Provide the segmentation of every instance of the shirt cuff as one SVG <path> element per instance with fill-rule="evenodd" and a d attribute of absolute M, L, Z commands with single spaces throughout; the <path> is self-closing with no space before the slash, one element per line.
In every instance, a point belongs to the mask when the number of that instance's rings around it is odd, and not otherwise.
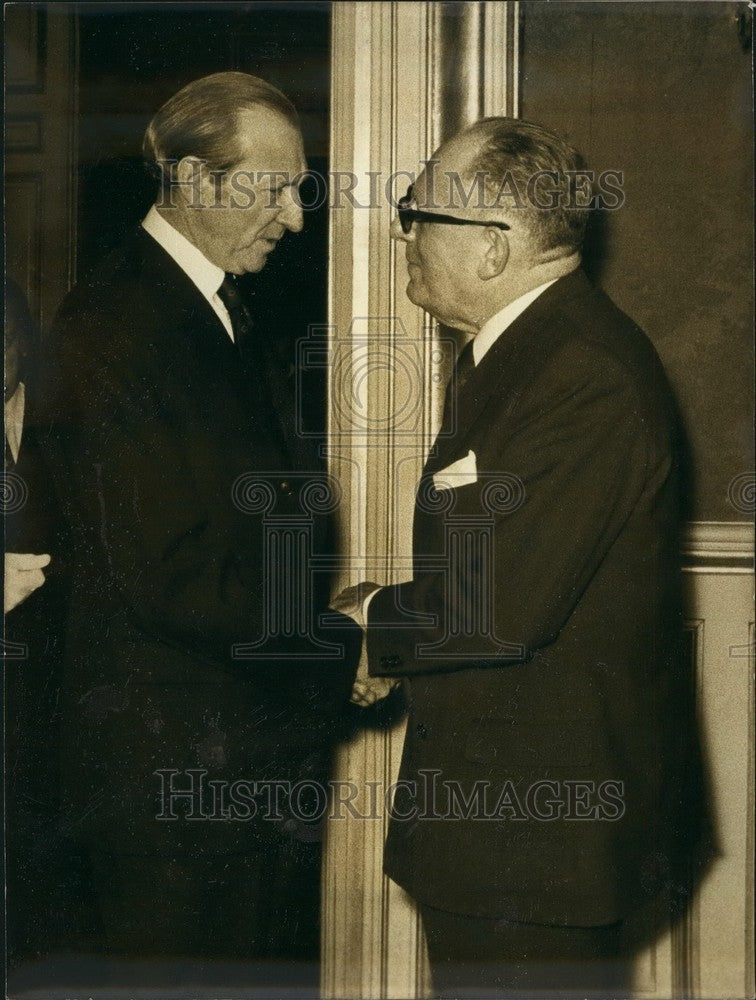
<path fill-rule="evenodd" d="M 362 604 L 362 615 L 365 626 L 367 629 L 368 619 L 368 608 L 372 600 L 380 590 L 385 588 L 379 587 L 367 595 Z"/>

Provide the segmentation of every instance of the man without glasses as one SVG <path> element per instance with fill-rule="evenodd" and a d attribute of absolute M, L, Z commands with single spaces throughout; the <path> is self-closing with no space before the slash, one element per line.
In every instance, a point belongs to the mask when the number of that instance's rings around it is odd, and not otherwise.
<path fill-rule="evenodd" d="M 303 566 L 305 589 L 288 608 L 267 587 L 276 562 L 270 525 L 309 517 L 311 551 L 323 551 L 324 523 L 303 498 L 314 471 L 295 463 L 300 447 L 269 378 L 265 314 L 250 315 L 235 278 L 261 270 L 280 239 L 304 226 L 295 184 L 306 166 L 297 114 L 285 95 L 256 77 L 229 71 L 194 81 L 165 103 L 146 130 L 144 154 L 161 179 L 162 192 L 139 228 L 65 299 L 56 321 L 46 362 L 46 392 L 52 404 L 46 450 L 73 536 L 64 715 L 64 792 L 74 833 L 88 849 L 93 886 L 83 905 L 96 923 L 82 948 L 103 954 L 278 961 L 318 957 L 318 847 L 283 807 L 280 823 L 224 821 L 211 801 L 196 801 L 191 789 L 229 786 L 234 781 L 323 781 L 337 720 L 350 695 L 359 632 L 347 618 L 321 635 L 316 623 L 327 602 L 327 580 L 314 580 Z M 239 657 L 238 647 L 257 643 L 258 653 Z M 287 974 L 280 965 L 268 981 Z"/>

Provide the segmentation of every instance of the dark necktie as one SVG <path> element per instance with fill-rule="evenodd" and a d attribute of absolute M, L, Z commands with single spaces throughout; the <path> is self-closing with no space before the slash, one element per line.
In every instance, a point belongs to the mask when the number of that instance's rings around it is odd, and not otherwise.
<path fill-rule="evenodd" d="M 237 348 L 243 358 L 248 354 L 251 346 L 253 327 L 252 317 L 247 307 L 233 275 L 226 274 L 218 292 L 219 297 L 228 311 Z"/>
<path fill-rule="evenodd" d="M 473 351 L 473 341 L 469 341 L 461 352 L 456 363 L 452 380 L 452 387 L 456 386 L 457 396 L 476 367 Z"/>
<path fill-rule="evenodd" d="M 4 465 L 4 470 L 13 470 L 16 465 L 16 461 L 13 456 L 11 448 L 7 436 L 5 438 Z"/>
<path fill-rule="evenodd" d="M 446 390 L 444 409 L 445 415 L 454 412 L 458 412 L 458 400 L 462 389 L 476 367 L 473 352 L 473 344 L 471 340 L 462 350 L 456 362 Z"/>
<path fill-rule="evenodd" d="M 445 396 L 442 423 L 437 440 L 448 436 L 453 433 L 459 422 L 460 414 L 459 398 L 463 387 L 476 367 L 473 352 L 473 344 L 471 340 L 462 350 L 457 360 L 447 386 Z"/>
<path fill-rule="evenodd" d="M 255 336 L 253 319 L 240 290 L 233 275 L 227 274 L 218 291 L 218 295 L 228 311 L 234 334 L 234 339 L 248 377 L 260 420 L 267 424 L 270 433 L 274 435 L 285 453 L 287 449 L 287 442 L 282 429 L 279 409 L 274 400 L 274 388 L 270 383 L 275 373 L 271 369 L 271 364 L 267 357 L 268 353 Z"/>

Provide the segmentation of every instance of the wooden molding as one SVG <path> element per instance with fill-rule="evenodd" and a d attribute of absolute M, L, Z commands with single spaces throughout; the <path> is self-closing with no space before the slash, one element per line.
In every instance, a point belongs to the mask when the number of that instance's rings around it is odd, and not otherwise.
<path fill-rule="evenodd" d="M 411 516 L 416 482 L 442 409 L 443 384 L 433 380 L 435 328 L 405 297 L 406 264 L 388 235 L 395 208 L 391 198 L 402 195 L 412 179 L 398 172 L 417 174 L 438 142 L 437 76 L 438 6 L 430 3 L 336 3 L 332 16 L 332 99 L 331 170 L 357 174 L 356 201 L 371 208 L 335 203 L 331 215 L 330 266 L 330 335 L 329 464 L 343 491 L 339 546 L 345 560 L 340 586 L 370 578 L 382 584 L 396 579 L 411 550 Z M 414 906 L 381 872 L 386 819 L 362 820 L 347 815 L 330 821 L 324 863 L 323 964 L 322 992 L 325 997 L 411 997 L 426 992 L 423 940 Z M 395 779 L 404 736 L 402 725 L 390 730 L 363 732 L 339 754 L 334 767 L 335 781 L 353 782 L 363 789 L 372 781 L 385 791 Z M 370 173 L 378 176 L 376 204 L 364 197 Z"/>
<path fill-rule="evenodd" d="M 688 523 L 683 533 L 681 544 L 681 551 L 684 570 L 688 572 L 723 573 L 748 573 L 752 571 L 754 555 L 754 524 L 746 522 L 716 522 L 702 521 Z"/>
<path fill-rule="evenodd" d="M 6 260 L 8 272 L 21 285 L 30 303 L 34 318 L 44 331 L 74 280 L 76 233 L 76 163 L 77 43 L 75 14 L 67 4 L 44 4 L 34 7 L 17 4 L 6 8 L 6 26 L 10 57 L 6 94 Z"/>

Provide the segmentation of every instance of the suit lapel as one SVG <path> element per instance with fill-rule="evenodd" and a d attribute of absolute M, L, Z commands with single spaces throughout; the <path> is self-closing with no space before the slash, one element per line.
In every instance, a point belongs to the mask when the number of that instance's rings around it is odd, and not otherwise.
<path fill-rule="evenodd" d="M 158 305 L 165 319 L 166 329 L 174 329 L 199 341 L 205 349 L 225 359 L 226 363 L 235 365 L 236 370 L 240 368 L 239 353 L 215 311 L 186 273 L 166 251 L 140 226 L 135 236 L 143 265 L 146 295 L 154 294 L 155 287 L 161 293 Z"/>
<path fill-rule="evenodd" d="M 456 401 L 447 399 L 447 412 L 425 467 L 423 475 L 432 475 L 466 453 L 468 438 L 487 406 L 494 401 L 499 414 L 513 411 L 521 390 L 528 382 L 530 373 L 539 367 L 561 338 L 555 323 L 555 315 L 562 304 L 574 296 L 584 294 L 592 288 L 583 272 L 579 269 L 560 279 L 542 293 L 511 325 L 497 340 L 471 374 L 460 391 Z"/>
<path fill-rule="evenodd" d="M 247 407 L 272 437 L 289 460 L 291 451 L 284 430 L 288 413 L 280 411 L 274 401 L 270 383 L 271 372 L 263 345 L 259 343 L 246 362 L 242 360 L 239 350 L 210 304 L 175 260 L 145 231 L 140 227 L 135 236 L 144 268 L 145 279 L 153 294 L 156 286 L 164 292 L 158 305 L 164 317 L 164 326 L 180 341 L 187 337 L 194 342 L 200 356 L 224 374 L 228 383 L 244 398 Z M 183 345 L 177 341 L 174 349 L 181 350 Z M 254 335 L 259 337 L 259 328 Z"/>

